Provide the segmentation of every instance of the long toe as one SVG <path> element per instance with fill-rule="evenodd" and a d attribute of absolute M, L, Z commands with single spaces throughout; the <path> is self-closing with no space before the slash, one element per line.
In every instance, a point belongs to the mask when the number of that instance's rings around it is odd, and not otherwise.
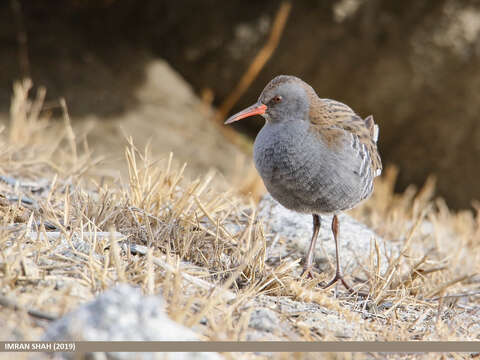
<path fill-rule="evenodd" d="M 311 267 L 306 267 L 308 268 L 304 268 L 301 274 L 301 277 L 303 277 L 307 279 L 312 279 L 314 278 L 313 273 L 313 271 Z"/>
<path fill-rule="evenodd" d="M 341 282 L 346 289 L 351 293 L 354 293 L 354 291 L 350 285 L 346 282 L 341 274 L 337 273 L 333 279 L 325 286 L 324 287 L 325 289 L 330 287 L 336 283 L 336 282 L 341 281 Z"/>

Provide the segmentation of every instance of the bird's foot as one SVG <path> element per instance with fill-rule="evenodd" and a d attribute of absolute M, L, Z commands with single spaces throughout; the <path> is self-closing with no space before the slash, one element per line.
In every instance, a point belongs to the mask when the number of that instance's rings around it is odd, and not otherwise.
<path fill-rule="evenodd" d="M 304 278 L 309 279 L 313 279 L 314 277 L 314 273 L 312 269 L 312 267 L 307 267 L 305 268 L 304 268 L 301 274 L 301 277 Z"/>
<path fill-rule="evenodd" d="M 334 278 L 325 286 L 324 285 L 324 289 L 326 289 L 330 287 L 337 282 L 340 281 L 343 285 L 351 294 L 355 293 L 355 292 L 352 288 L 344 279 L 342 274 L 338 272 L 337 272 Z"/>

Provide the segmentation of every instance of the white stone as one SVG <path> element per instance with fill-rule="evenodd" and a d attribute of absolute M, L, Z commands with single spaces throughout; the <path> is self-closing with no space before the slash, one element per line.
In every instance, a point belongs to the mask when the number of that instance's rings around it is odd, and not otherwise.
<path fill-rule="evenodd" d="M 385 245 L 388 252 L 393 251 L 390 243 L 385 244 L 384 240 L 363 224 L 343 213 L 338 216 L 339 220 L 339 246 L 341 265 L 344 273 L 349 273 L 359 266 L 369 266 L 372 242 L 375 238 L 380 248 L 381 256 L 380 270 L 385 271 L 387 267 L 387 259 L 384 253 Z M 311 240 L 313 228 L 312 215 L 298 213 L 287 209 L 281 205 L 268 194 L 263 197 L 259 205 L 259 217 L 263 219 L 268 232 L 284 237 L 289 243 L 298 249 L 303 257 L 306 253 Z M 323 215 L 321 219 L 321 226 L 315 252 L 315 266 L 324 271 L 329 269 L 327 255 L 330 259 L 331 264 L 335 267 L 335 244 L 331 227 L 332 215 Z"/>

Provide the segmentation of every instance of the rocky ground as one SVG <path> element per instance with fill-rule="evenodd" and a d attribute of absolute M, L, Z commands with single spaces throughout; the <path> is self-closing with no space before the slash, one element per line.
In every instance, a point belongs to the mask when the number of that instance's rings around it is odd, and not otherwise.
<path fill-rule="evenodd" d="M 316 274 L 313 279 L 301 278 L 302 260 L 311 235 L 311 218 L 286 211 L 267 195 L 258 202 L 239 192 L 238 188 L 261 192 L 246 172 L 239 178 L 248 183 L 232 188 L 235 176 L 234 156 L 243 157 L 213 126 L 199 128 L 196 122 L 203 106 L 186 87 L 178 99 L 168 96 L 168 87 L 185 85 L 173 73 L 160 76 L 172 82 L 168 86 L 152 81 L 138 95 L 152 100 L 118 122 L 133 139 L 121 145 L 116 128 L 110 135 L 95 127 L 90 147 L 85 146 L 85 126 L 72 127 L 66 114 L 61 121 L 48 118 L 48 111 L 42 111 L 42 101 L 28 96 L 28 84 L 17 84 L 9 123 L 0 135 L 0 209 L 2 220 L 0 238 L 0 337 L 5 340 L 71 339 L 160 340 L 170 338 L 212 340 L 480 340 L 479 214 L 450 211 L 442 200 L 434 198 L 434 181 L 428 180 L 420 190 L 410 186 L 403 194 L 393 194 L 397 170 L 389 167 L 376 183 L 374 196 L 361 206 L 340 217 L 341 257 L 347 279 L 358 292 L 352 295 L 340 286 L 324 290 L 321 285 L 333 275 L 333 242 L 325 216 L 316 254 Z M 287 358 L 287 354 L 207 354 L 204 358 Z M 106 150 L 117 157 L 99 164 L 96 157 Z M 152 73 L 167 71 L 165 63 L 152 63 Z M 357 354 L 355 358 L 375 358 L 377 354 Z M 145 150 L 147 137 L 154 134 L 149 150 Z M 107 354 L 107 358 L 127 358 L 120 354 Z M 181 164 L 186 159 L 189 164 L 186 171 Z M 438 358 L 433 354 L 416 357 Z M 156 126 L 148 126 L 156 116 Z"/>

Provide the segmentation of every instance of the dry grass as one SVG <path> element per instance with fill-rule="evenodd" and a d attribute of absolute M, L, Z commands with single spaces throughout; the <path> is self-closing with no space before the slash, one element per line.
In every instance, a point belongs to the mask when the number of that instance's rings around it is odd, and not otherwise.
<path fill-rule="evenodd" d="M 65 122 L 50 121 L 48 110 L 42 110 L 43 92 L 33 101 L 29 100 L 30 82 L 15 84 L 10 126 L 0 133 L 0 159 L 2 178 L 0 184 L 0 210 L 3 216 L 0 228 L 0 281 L 2 292 L 0 318 L 2 339 L 38 339 L 47 323 L 39 317 L 60 316 L 118 282 L 126 282 L 140 286 L 146 294 L 162 293 L 168 305 L 169 315 L 175 320 L 192 328 L 206 340 L 245 340 L 253 330 L 248 326 L 251 312 L 261 305 L 275 307 L 283 325 L 269 338 L 290 340 L 480 340 L 480 262 L 479 215 L 470 211 L 452 212 L 441 199 L 434 199 L 434 180 L 429 178 L 420 190 L 409 188 L 402 194 L 393 194 L 397 169 L 390 167 L 377 182 L 375 194 L 368 202 L 351 212 L 353 216 L 370 226 L 387 241 L 400 245 L 401 253 L 390 258 L 387 273 L 381 273 L 377 260 L 382 249 L 372 239 L 371 264 L 355 276 L 368 281 L 367 298 L 352 297 L 340 292 L 339 297 L 293 275 L 301 254 L 294 254 L 270 265 L 265 260 L 273 240 L 257 217 L 255 203 L 236 192 L 219 190 L 213 172 L 195 180 L 183 177 L 184 167 L 178 166 L 170 155 L 158 160 L 151 159 L 148 149 L 138 150 L 131 139 L 125 153 L 130 175 L 127 180 L 97 178 L 94 170 L 99 160 L 93 157 L 83 136 L 78 136 L 72 129 L 64 103 L 60 103 Z M 321 309 L 353 329 L 348 337 L 317 328 L 308 322 L 312 315 L 309 305 Z"/>

